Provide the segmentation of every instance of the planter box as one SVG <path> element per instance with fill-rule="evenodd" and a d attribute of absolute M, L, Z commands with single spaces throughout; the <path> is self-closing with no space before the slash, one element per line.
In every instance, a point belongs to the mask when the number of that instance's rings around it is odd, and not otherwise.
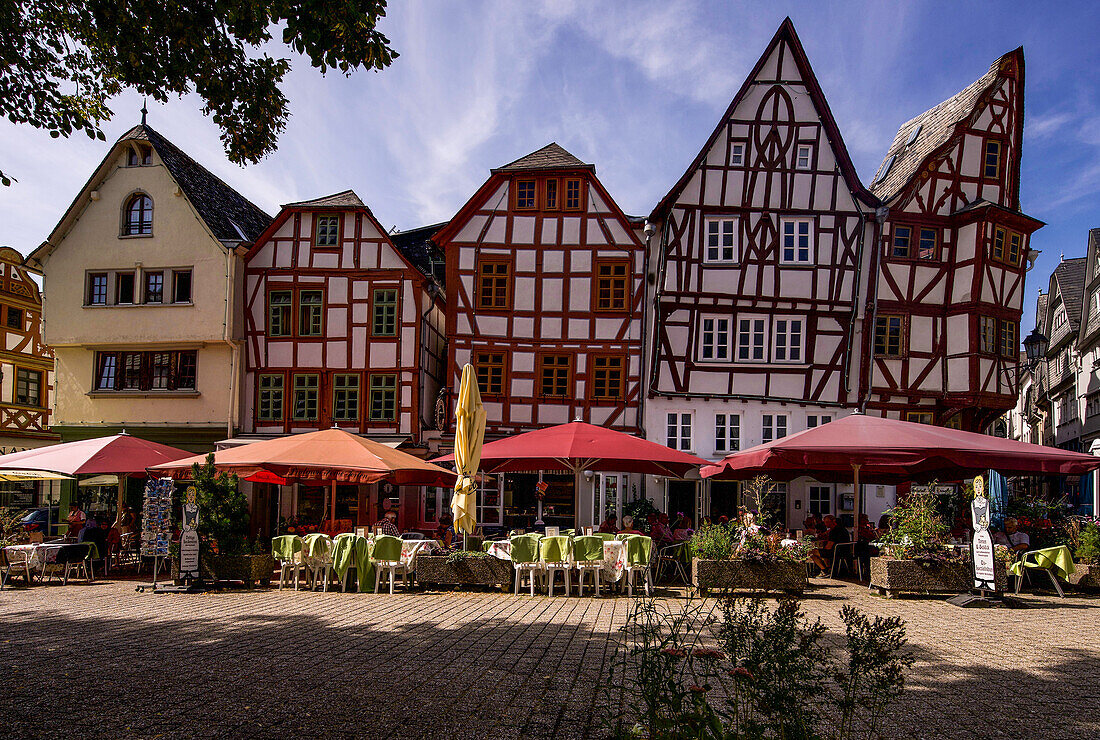
<path fill-rule="evenodd" d="M 805 563 L 793 562 L 758 563 L 753 561 L 735 560 L 706 560 L 694 558 L 692 562 L 692 584 L 703 593 L 710 589 L 763 591 L 782 591 L 790 593 L 802 593 L 807 587 L 807 571 Z"/>
<path fill-rule="evenodd" d="M 889 597 L 899 592 L 940 593 L 965 593 L 971 590 L 973 583 L 972 570 L 969 564 L 950 563 L 925 567 L 920 562 L 913 560 L 902 560 L 879 557 L 871 557 L 870 586 Z M 998 590 L 1003 593 L 1007 588 L 1007 578 L 1005 564 L 999 561 L 995 565 L 995 579 Z"/>
<path fill-rule="evenodd" d="M 270 584 L 275 566 L 274 558 L 269 554 L 260 555 L 220 556 L 209 557 L 205 555 L 200 558 L 200 568 L 202 576 L 205 580 L 243 581 L 246 587 L 251 588 L 258 583 L 266 586 Z M 179 559 L 171 559 L 171 574 L 173 579 L 179 580 Z"/>
<path fill-rule="evenodd" d="M 1100 589 L 1100 565 L 1095 564 L 1075 563 L 1075 572 L 1069 576 L 1068 583 L 1078 589 L 1087 590 Z"/>
<path fill-rule="evenodd" d="M 453 559 L 449 556 L 431 555 L 420 555 L 416 557 L 415 576 L 418 582 L 432 584 L 465 585 L 481 585 L 509 587 L 512 582 L 514 570 L 511 562 L 488 556 L 478 556 Z"/>

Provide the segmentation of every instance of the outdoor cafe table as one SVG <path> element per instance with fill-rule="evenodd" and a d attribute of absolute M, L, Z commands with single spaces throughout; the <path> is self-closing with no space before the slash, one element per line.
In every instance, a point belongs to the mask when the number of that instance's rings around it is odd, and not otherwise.
<path fill-rule="evenodd" d="M 600 578 L 602 582 L 609 583 L 617 582 L 621 579 L 625 563 L 625 543 L 620 540 L 604 540 L 603 545 L 603 563 L 600 570 Z M 507 540 L 489 543 L 487 549 L 488 554 L 499 559 L 510 561 L 511 542 Z"/>
<path fill-rule="evenodd" d="M 1076 570 L 1070 550 L 1064 545 L 1050 547 L 1026 552 L 1022 558 L 1010 565 L 1009 572 L 1018 577 L 1022 575 L 1024 568 L 1036 568 L 1048 570 L 1054 575 L 1066 580 Z"/>
<path fill-rule="evenodd" d="M 28 543 L 8 546 L 4 548 L 4 552 L 9 561 L 21 563 L 24 559 L 28 559 L 31 570 L 38 570 L 40 578 L 44 578 L 47 567 L 56 563 L 57 555 L 61 548 L 73 544 L 88 544 L 93 550 L 93 560 L 98 553 L 94 542 L 79 543 L 67 542 L 43 542 L 41 543 Z"/>

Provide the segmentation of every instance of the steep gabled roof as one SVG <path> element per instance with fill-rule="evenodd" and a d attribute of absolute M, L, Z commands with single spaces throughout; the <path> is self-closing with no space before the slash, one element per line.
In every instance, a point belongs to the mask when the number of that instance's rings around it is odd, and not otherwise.
<path fill-rule="evenodd" d="M 501 167 L 491 170 L 492 173 L 550 169 L 576 169 L 581 168 L 594 170 L 594 166 L 583 162 L 555 142 L 552 142 L 544 147 Z"/>
<path fill-rule="evenodd" d="M 272 218 L 157 132 L 147 125 L 139 124 L 122 136 L 119 141 L 134 140 L 147 140 L 164 162 L 167 169 L 205 223 L 218 240 L 230 242 L 252 242 L 264 231 Z"/>
<path fill-rule="evenodd" d="M 1036 306 L 1035 323 L 1041 332 L 1046 330 L 1044 328 L 1045 324 L 1049 299 L 1049 293 L 1040 292 L 1037 298 Z"/>
<path fill-rule="evenodd" d="M 352 189 L 310 200 L 284 204 L 283 208 L 354 208 L 366 208 L 365 204 Z"/>
<path fill-rule="evenodd" d="M 900 127 L 870 186 L 871 191 L 885 202 L 894 198 L 919 171 L 926 159 L 950 140 L 960 124 L 966 124 L 978 112 L 980 101 L 1001 83 L 1000 70 L 1005 61 L 1014 57 L 1022 76 L 1022 47 L 998 57 L 990 67 L 987 73 L 955 95 L 907 122 Z M 909 138 L 916 132 L 911 144 Z"/>
<path fill-rule="evenodd" d="M 445 287 L 445 267 L 444 254 L 431 240 L 431 236 L 447 224 L 444 222 L 389 234 L 390 239 L 398 250 L 425 275 L 435 280 L 440 286 Z"/>
<path fill-rule="evenodd" d="M 782 43 L 786 42 L 791 51 L 803 81 L 820 117 L 825 133 L 850 192 L 868 205 L 879 206 L 879 200 L 865 188 L 857 174 L 827 101 L 795 30 L 791 19 L 786 17 L 733 99 L 711 135 L 684 174 L 652 211 L 650 219 L 658 219 L 667 211 L 702 163 L 718 138 L 727 131 L 727 123 L 748 92 L 774 50 Z"/>
<path fill-rule="evenodd" d="M 1083 257 L 1063 260 L 1054 271 L 1053 278 L 1057 283 L 1059 292 L 1067 313 L 1071 331 L 1075 333 L 1079 330 L 1082 306 L 1087 260 Z"/>

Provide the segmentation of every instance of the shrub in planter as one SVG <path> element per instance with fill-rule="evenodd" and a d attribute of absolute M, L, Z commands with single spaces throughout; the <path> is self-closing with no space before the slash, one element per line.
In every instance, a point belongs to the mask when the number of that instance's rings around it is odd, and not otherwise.
<path fill-rule="evenodd" d="M 511 584 L 514 569 L 511 563 L 491 556 L 486 553 L 469 551 L 456 551 L 448 555 L 419 555 L 416 559 L 415 579 L 422 583 L 457 585 L 499 585 L 505 587 Z"/>
<path fill-rule="evenodd" d="M 696 531 L 689 543 L 692 554 L 692 584 L 704 592 L 710 589 L 736 589 L 802 592 L 807 584 L 805 563 L 809 553 L 809 545 L 802 543 L 783 545 L 779 535 L 766 535 L 760 532 L 749 532 L 722 525 L 707 525 Z"/>

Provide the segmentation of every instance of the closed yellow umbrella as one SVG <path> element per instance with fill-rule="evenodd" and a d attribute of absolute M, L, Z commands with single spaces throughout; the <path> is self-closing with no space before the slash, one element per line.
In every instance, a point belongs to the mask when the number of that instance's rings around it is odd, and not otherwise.
<path fill-rule="evenodd" d="M 456 529 L 471 535 L 476 527 L 476 486 L 475 478 L 480 462 L 486 422 L 486 416 L 473 366 L 468 363 L 463 368 L 456 411 L 456 430 L 454 446 L 454 461 L 458 477 L 452 502 L 452 511 Z"/>

